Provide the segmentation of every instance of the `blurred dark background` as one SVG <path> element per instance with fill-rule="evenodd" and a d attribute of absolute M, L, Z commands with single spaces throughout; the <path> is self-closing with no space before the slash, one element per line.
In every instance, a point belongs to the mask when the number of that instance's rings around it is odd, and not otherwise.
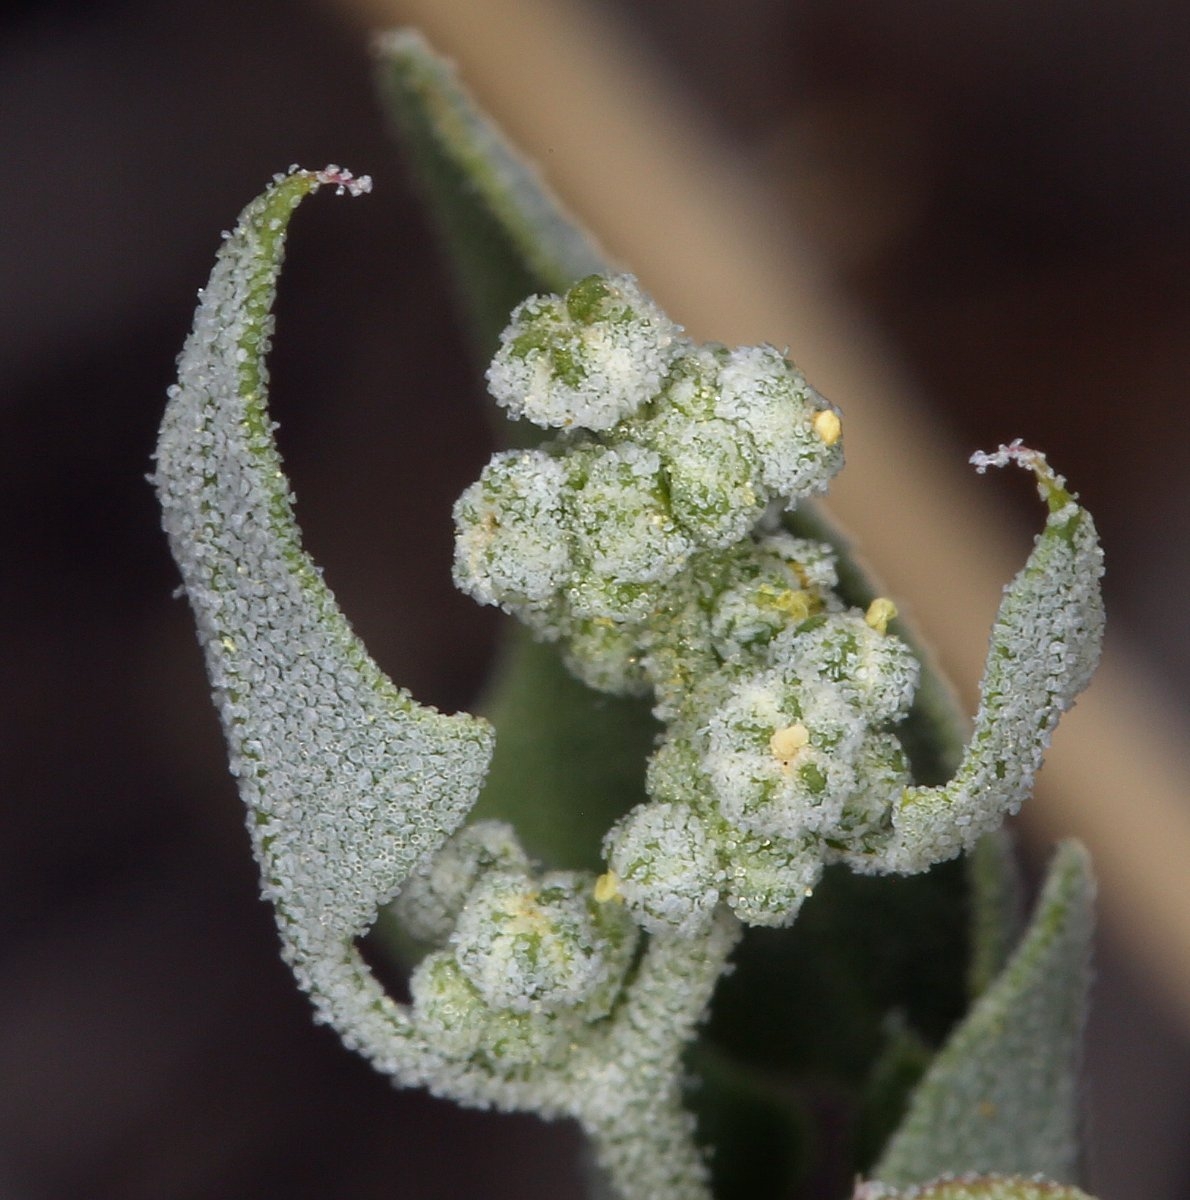
<path fill-rule="evenodd" d="M 8 166 L 0 200 L 0 569 L 4 572 L 0 811 L 0 1196 L 16 1200 L 289 1197 L 395 1198 L 576 1195 L 575 1139 L 565 1127 L 544 1138 L 531 1118 L 490 1118 L 392 1090 L 312 1023 L 282 964 L 256 881 L 193 637 L 145 477 L 166 386 L 221 230 L 276 169 L 336 161 L 377 176 L 370 199 L 310 204 L 298 218 L 280 300 L 273 392 L 308 543 L 375 658 L 424 702 L 465 708 L 481 678 L 493 623 L 449 587 L 449 506 L 487 454 L 477 385 L 425 220 L 374 102 L 363 40 L 328 7 L 309 2 L 25 1 L 0 16 L 0 143 Z M 1108 553 L 1110 614 L 1178 698 L 1190 672 L 1185 620 L 1190 511 L 1184 403 L 1190 372 L 1190 13 L 1182 3 L 1058 0 L 1046 5 L 860 0 L 622 0 L 616 5 L 735 147 L 767 173 L 854 298 L 893 342 L 964 450 L 1018 435 L 1049 450 L 1098 516 Z M 1105 944 L 1088 1051 L 1093 1182 L 1104 1200 L 1190 1198 L 1190 1049 L 1112 944 Z"/>

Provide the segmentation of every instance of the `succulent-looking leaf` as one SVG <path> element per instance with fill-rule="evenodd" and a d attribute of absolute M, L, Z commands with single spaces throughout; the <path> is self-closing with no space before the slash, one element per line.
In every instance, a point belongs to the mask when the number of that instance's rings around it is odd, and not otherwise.
<path fill-rule="evenodd" d="M 266 406 L 267 354 L 273 325 L 271 310 L 289 217 L 301 198 L 326 183 L 357 194 L 370 184 L 330 166 L 320 173 L 292 169 L 244 211 L 235 230 L 226 236 L 179 361 L 179 383 L 172 388 L 158 444 L 156 482 L 169 538 L 195 617 L 262 875 L 264 894 L 274 905 L 286 957 L 324 1019 L 354 1048 L 386 1061 L 406 1021 L 367 970 L 354 945 L 406 877 L 458 826 L 475 801 L 493 748 L 489 725 L 466 715 L 449 717 L 416 703 L 384 676 L 353 633 L 313 562 L 302 549 Z"/>
<path fill-rule="evenodd" d="M 1068 1183 L 1075 1174 L 1078 1150 L 1077 1065 L 1087 999 L 1094 885 L 1086 852 L 1077 842 L 1065 842 L 1058 849 L 1027 932 L 1004 970 L 977 1002 L 937 1056 L 912 1098 L 909 1112 L 871 1175 L 886 1186 L 903 1187 L 961 1171 L 1043 1176 Z"/>
<path fill-rule="evenodd" d="M 1088 1194 L 1077 1188 L 1048 1181 L 1038 1177 L 1030 1178 L 1000 1175 L 966 1175 L 958 1178 L 944 1178 L 902 1190 L 894 1189 L 878 1183 L 861 1183 L 856 1190 L 852 1200 L 1093 1200 Z"/>
<path fill-rule="evenodd" d="M 1007 813 L 1015 813 L 1027 795 L 1057 721 L 1088 682 L 1100 655 L 1104 617 L 1099 581 L 1103 572 L 1102 553 L 1093 521 L 1039 454 L 1017 442 L 992 454 L 978 453 L 972 459 L 979 470 L 1015 463 L 1035 473 L 1040 494 L 1050 507 L 1047 521 L 1024 568 L 1007 587 L 992 632 L 989 654 L 980 687 L 981 701 L 972 736 L 954 779 L 944 787 L 906 789 L 902 804 L 893 812 L 897 838 L 877 869 L 910 872 L 972 848 L 980 836 L 999 827 Z"/>

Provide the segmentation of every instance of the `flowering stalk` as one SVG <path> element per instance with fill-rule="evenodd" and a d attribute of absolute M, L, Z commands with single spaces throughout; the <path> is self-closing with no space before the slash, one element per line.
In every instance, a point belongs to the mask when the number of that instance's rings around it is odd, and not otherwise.
<path fill-rule="evenodd" d="M 549 870 L 532 861 L 507 823 L 465 820 L 479 795 L 494 741 L 487 722 L 424 708 L 384 677 L 355 637 L 301 544 L 265 403 L 272 300 L 290 214 L 304 196 L 327 184 L 358 194 L 369 184 L 333 167 L 279 176 L 225 240 L 183 353 L 158 444 L 156 481 L 168 533 L 195 616 L 267 896 L 275 908 L 285 956 L 322 1019 L 394 1080 L 471 1104 L 574 1117 L 589 1131 L 613 1189 L 627 1199 L 702 1200 L 710 1177 L 682 1099 L 681 1062 L 744 925 L 789 925 L 831 862 L 865 873 L 911 873 L 960 853 L 1022 802 L 1056 719 L 1086 681 L 1100 644 L 1099 551 L 1091 519 L 1039 456 L 1016 445 L 979 460 L 980 467 L 1017 461 L 1033 470 L 1051 514 L 1024 569 L 1007 590 L 994 631 L 974 735 L 951 784 L 915 786 L 898 733 L 918 686 L 919 667 L 886 598 L 855 609 L 840 596 L 835 551 L 785 529 L 786 515 L 824 488 L 843 462 L 841 417 L 776 349 L 695 345 L 627 275 L 587 275 L 561 294 L 535 295 L 515 309 L 487 378 L 498 404 L 553 434 L 534 449 L 499 453 L 456 504 L 456 583 L 479 601 L 512 612 L 594 690 L 647 697 L 663 729 L 647 768 L 648 798 L 607 831 L 604 873 Z M 354 945 L 388 905 L 427 951 L 412 973 L 410 1005 L 390 999 Z"/>

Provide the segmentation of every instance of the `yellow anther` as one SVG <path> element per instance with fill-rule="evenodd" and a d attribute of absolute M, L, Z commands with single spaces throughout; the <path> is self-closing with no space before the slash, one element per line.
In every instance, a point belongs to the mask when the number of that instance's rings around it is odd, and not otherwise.
<path fill-rule="evenodd" d="M 792 762 L 809 742 L 809 732 L 804 724 L 798 722 L 777 730 L 772 735 L 769 743 L 770 749 L 775 758 L 785 764 Z"/>
<path fill-rule="evenodd" d="M 594 887 L 594 899 L 600 904 L 615 900 L 622 900 L 623 896 L 619 887 L 619 878 L 615 872 L 610 869 L 596 880 Z"/>
<path fill-rule="evenodd" d="M 794 621 L 800 622 L 808 618 L 816 608 L 815 597 L 803 590 L 787 590 L 779 594 L 776 600 L 776 607 L 787 615 Z"/>
<path fill-rule="evenodd" d="M 756 593 L 759 602 L 785 615 L 793 622 L 804 621 L 820 607 L 820 599 L 807 590 L 777 589 L 767 585 L 761 585 Z"/>
<path fill-rule="evenodd" d="M 818 412 L 813 419 L 812 424 L 813 428 L 825 445 L 832 446 L 838 442 L 841 436 L 841 422 L 837 413 L 831 409 L 825 409 Z"/>
<path fill-rule="evenodd" d="M 879 597 L 871 602 L 865 615 L 865 622 L 872 628 L 882 634 L 887 632 L 889 622 L 898 615 L 898 611 L 894 603 L 889 598 Z"/>

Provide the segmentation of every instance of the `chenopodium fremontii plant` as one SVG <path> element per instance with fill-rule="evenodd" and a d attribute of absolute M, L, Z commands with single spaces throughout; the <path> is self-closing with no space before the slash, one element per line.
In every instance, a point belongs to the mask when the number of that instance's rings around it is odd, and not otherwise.
<path fill-rule="evenodd" d="M 606 1187 L 627 1200 L 710 1196 L 710 1166 L 683 1096 L 683 1060 L 745 926 L 790 926 L 831 863 L 865 874 L 914 874 L 971 849 L 1023 802 L 1057 719 L 1087 681 L 1099 650 L 1101 556 L 1092 520 L 1043 457 L 1017 443 L 974 458 L 979 469 L 1014 462 L 1032 471 L 1049 516 L 1025 567 L 1006 591 L 993 632 L 974 730 L 949 783 L 918 784 L 901 737 L 922 669 L 886 598 L 855 607 L 840 594 L 838 550 L 790 524 L 843 464 L 841 416 L 777 349 L 695 344 L 626 273 L 594 272 L 515 307 L 486 376 L 491 394 L 509 416 L 547 431 L 533 448 L 498 452 L 456 503 L 455 583 L 481 603 L 500 606 L 558 652 L 572 674 L 597 693 L 646 698 L 659 725 L 641 801 L 615 819 L 603 840 L 604 870 L 552 869 L 531 857 L 507 820 L 466 820 L 480 796 L 494 741 L 485 719 L 438 714 L 392 684 L 365 652 L 301 544 L 265 401 L 272 301 L 289 218 L 302 197 L 326 184 L 358 194 L 371 183 L 334 167 L 279 175 L 226 238 L 200 303 L 162 428 L 155 473 L 167 531 L 190 599 L 284 955 L 322 1020 L 393 1080 L 469 1104 L 575 1118 L 590 1136 Z M 1060 853 L 1029 931 L 927 1072 L 864 1194 L 885 1195 L 948 1173 L 983 1172 L 936 1195 L 1078 1195 L 1072 1188 L 1010 1179 L 1042 1172 L 1068 1184 L 1077 1166 L 1077 1132 L 1069 1064 L 1077 1041 L 1092 888 L 1081 851 Z M 387 995 L 356 947 L 383 911 L 422 947 L 405 1005 Z M 1077 982 L 1072 992 L 1045 990 L 1036 981 L 1058 970 Z M 1047 1038 L 1059 1066 L 1033 1061 Z M 993 1115 L 1016 1106 L 1024 1122 Z"/>

